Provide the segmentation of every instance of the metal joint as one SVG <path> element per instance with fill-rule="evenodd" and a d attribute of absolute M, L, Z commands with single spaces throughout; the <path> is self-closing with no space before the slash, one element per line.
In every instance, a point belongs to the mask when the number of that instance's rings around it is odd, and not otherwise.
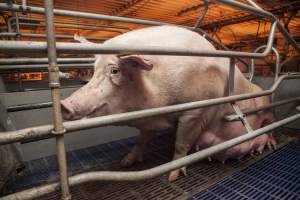
<path fill-rule="evenodd" d="M 66 133 L 66 129 L 64 128 L 63 130 L 57 131 L 54 129 L 51 130 L 51 134 L 56 135 L 61 135 L 65 133 Z"/>
<path fill-rule="evenodd" d="M 31 8 L 29 6 L 25 6 L 21 5 L 23 6 L 19 6 L 19 10 L 24 14 L 26 14 L 31 11 Z"/>
<path fill-rule="evenodd" d="M 60 88 L 60 86 L 61 86 L 59 82 L 50 82 L 49 85 L 50 88 Z"/>

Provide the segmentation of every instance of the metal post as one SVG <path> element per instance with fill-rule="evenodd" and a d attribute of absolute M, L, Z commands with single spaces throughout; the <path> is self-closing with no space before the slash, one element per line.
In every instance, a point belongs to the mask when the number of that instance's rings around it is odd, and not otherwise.
<path fill-rule="evenodd" d="M 54 16 L 53 11 L 53 0 L 44 0 L 45 12 L 46 23 L 47 41 L 48 54 L 49 64 L 49 79 L 53 104 L 54 124 L 54 129 L 52 133 L 56 135 L 56 140 L 57 154 L 60 176 L 60 184 L 62 192 L 62 200 L 67 200 L 71 199 L 69 191 L 69 187 L 67 169 L 66 156 L 64 140 L 64 134 L 65 130 L 63 124 L 60 102 L 60 96 L 59 69 L 57 65 L 56 59 L 57 59 L 56 53 L 56 49 L 55 32 L 53 20 Z"/>
<path fill-rule="evenodd" d="M 235 71 L 235 60 L 234 58 L 230 58 L 230 64 L 229 73 L 228 88 L 228 96 L 230 96 L 234 94 L 234 87 Z"/>
<path fill-rule="evenodd" d="M 230 61 L 229 77 L 228 84 L 228 96 L 234 95 L 234 91 L 235 75 L 235 59 L 233 58 L 231 58 Z M 248 133 L 253 130 L 250 124 L 247 120 L 245 116 L 239 107 L 236 103 L 237 102 L 232 102 L 231 104 L 234 111 L 237 115 L 239 119 L 244 126 L 247 132 Z"/>

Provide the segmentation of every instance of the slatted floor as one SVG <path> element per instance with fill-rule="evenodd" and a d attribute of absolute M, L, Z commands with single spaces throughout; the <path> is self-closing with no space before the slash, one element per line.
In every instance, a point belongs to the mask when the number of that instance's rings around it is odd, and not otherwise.
<path fill-rule="evenodd" d="M 231 199 L 229 200 L 238 199 L 257 199 L 261 200 L 266 199 L 276 199 L 280 200 L 285 199 L 294 200 L 300 200 L 300 142 L 296 142 L 285 147 L 243 170 L 225 178 L 224 180 L 211 187 L 205 191 L 193 197 L 194 200 L 204 200 Z"/>
<path fill-rule="evenodd" d="M 239 161 L 232 160 L 224 164 L 217 162 L 202 161 L 188 167 L 188 177 L 182 177 L 173 183 L 169 183 L 164 175 L 150 180 L 131 183 L 122 182 L 90 183 L 71 187 L 72 199 L 127 199 L 165 199 L 200 199 L 204 198 L 213 199 L 243 199 L 248 199 L 248 195 L 247 191 L 254 195 L 261 195 L 260 192 L 266 193 L 267 189 L 261 189 L 251 190 L 257 183 L 257 187 L 266 185 L 263 174 L 269 171 L 266 168 L 266 172 L 256 173 L 256 171 L 268 166 L 273 166 L 273 159 L 266 158 L 254 165 L 252 164 L 266 156 L 270 152 L 266 152 L 263 156 L 246 157 Z M 131 138 L 112 142 L 70 152 L 67 153 L 68 167 L 69 174 L 74 174 L 85 171 L 102 170 L 112 170 L 119 171 L 147 169 L 162 164 L 171 160 L 174 146 L 174 135 L 167 132 L 162 134 L 154 139 L 149 146 L 145 155 L 145 161 L 130 168 L 123 169 L 119 164 L 120 159 L 124 156 L 135 143 L 135 138 Z M 7 185 L 8 193 L 17 191 L 45 183 L 54 181 L 58 179 L 58 168 L 55 155 L 31 161 L 26 163 L 26 169 L 22 175 L 13 180 Z M 271 155 L 281 162 L 285 162 L 285 153 L 289 153 L 291 161 L 293 160 L 292 153 L 300 152 L 300 142 L 283 148 Z M 61 193 L 57 192 L 37 199 L 43 200 L 59 199 Z M 291 139 L 279 134 L 282 147 Z M 290 165 L 286 164 L 281 164 L 283 168 L 275 171 L 279 173 Z M 246 190 L 246 185 L 252 183 L 251 189 Z M 296 180 L 290 180 L 296 184 L 300 181 L 300 178 Z M 291 169 L 295 169 L 296 161 L 294 162 Z M 261 177 L 261 180 L 254 181 L 253 176 L 255 180 Z M 220 182 L 223 178 L 225 182 Z M 202 192 L 209 188 L 207 192 Z M 288 176 L 289 180 L 293 177 Z M 224 197 L 220 194 L 229 196 Z M 211 186 L 217 183 L 217 185 Z"/>

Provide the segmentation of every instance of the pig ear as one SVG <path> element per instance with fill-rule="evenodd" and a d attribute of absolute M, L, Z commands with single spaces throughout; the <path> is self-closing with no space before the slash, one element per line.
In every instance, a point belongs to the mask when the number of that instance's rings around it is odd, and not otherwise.
<path fill-rule="evenodd" d="M 94 43 L 89 41 L 84 37 L 77 34 L 74 34 L 74 40 L 77 41 L 78 41 L 82 43 L 91 44 L 96 44 Z"/>
<path fill-rule="evenodd" d="M 147 59 L 142 55 L 127 55 L 125 56 L 119 56 L 120 63 L 122 64 L 130 62 L 132 62 L 136 63 L 136 66 L 140 67 L 145 70 L 149 71 L 153 68 L 153 64 L 151 63 L 149 59 Z"/>

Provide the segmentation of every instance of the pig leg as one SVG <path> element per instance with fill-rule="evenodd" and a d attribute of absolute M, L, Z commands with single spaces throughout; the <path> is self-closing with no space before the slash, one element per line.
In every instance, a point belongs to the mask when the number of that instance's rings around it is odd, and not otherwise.
<path fill-rule="evenodd" d="M 132 148 L 130 152 L 122 159 L 121 164 L 124 167 L 128 167 L 135 163 L 136 161 L 141 162 L 143 161 L 143 156 L 144 150 L 149 141 L 155 136 L 155 132 L 151 131 L 142 131 L 139 136 L 138 136 L 136 145 Z"/>
<path fill-rule="evenodd" d="M 187 121 L 179 123 L 178 128 L 176 133 L 176 137 L 175 150 L 173 160 L 175 160 L 183 157 L 186 156 L 194 144 L 197 138 L 198 134 L 201 129 L 199 130 L 197 126 L 197 122 L 193 121 Z M 180 174 L 181 171 L 186 177 L 186 167 L 182 167 L 182 168 L 171 171 L 169 175 L 168 180 L 171 182 L 176 180 Z"/>

